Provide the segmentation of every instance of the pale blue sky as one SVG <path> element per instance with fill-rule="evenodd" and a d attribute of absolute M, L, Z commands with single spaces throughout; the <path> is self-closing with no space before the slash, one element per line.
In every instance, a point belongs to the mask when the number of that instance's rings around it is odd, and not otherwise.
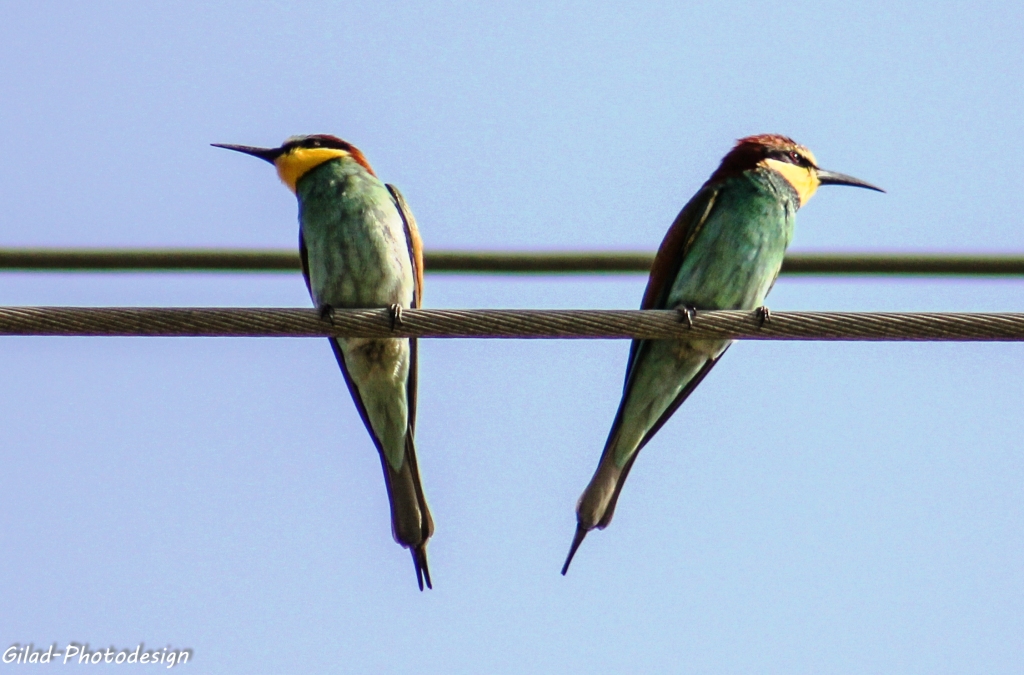
<path fill-rule="evenodd" d="M 421 350 L 418 453 L 437 527 L 429 549 L 435 590 L 419 594 L 408 554 L 391 541 L 380 465 L 324 340 L 1 338 L 0 648 L 16 642 L 193 648 L 195 673 L 404 672 L 1011 673 L 1024 661 L 1024 433 L 1022 345 L 739 343 L 639 457 L 610 528 L 589 536 L 566 579 L 557 575 L 575 526 L 573 506 L 594 468 L 618 401 L 628 343 L 621 341 L 423 341 Z M 0 12 L 1 246 L 296 246 L 295 201 L 265 163 L 208 147 L 211 142 L 273 145 L 297 133 L 334 133 L 361 147 L 381 177 L 398 185 L 412 205 L 428 248 L 653 250 L 677 212 L 739 135 L 785 132 L 814 150 L 822 166 L 880 184 L 889 194 L 825 187 L 799 215 L 794 250 L 1024 252 L 1019 138 L 1024 137 L 1024 57 L 1020 3 L 788 3 L 649 4 L 527 3 L 468 5 L 92 3 L 38 3 L 7 3 Z M 300 275 L 2 275 L 0 305 L 309 306 Z M 767 303 L 774 309 L 1024 311 L 1024 285 L 1017 281 L 839 280 L 781 280 Z M 428 275 L 425 300 L 430 307 L 637 307 L 643 277 L 510 278 Z"/>

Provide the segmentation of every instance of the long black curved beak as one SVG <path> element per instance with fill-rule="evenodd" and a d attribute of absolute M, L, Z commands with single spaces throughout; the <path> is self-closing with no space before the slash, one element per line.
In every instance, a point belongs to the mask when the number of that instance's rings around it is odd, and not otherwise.
<path fill-rule="evenodd" d="M 820 169 L 816 169 L 816 175 L 822 185 L 844 185 L 864 188 L 881 192 L 886 191 L 876 186 L 851 176 L 835 172 Z"/>
<path fill-rule="evenodd" d="M 278 157 L 282 154 L 282 148 L 263 148 L 239 145 L 213 143 L 212 146 L 236 151 L 257 157 L 273 164 Z"/>

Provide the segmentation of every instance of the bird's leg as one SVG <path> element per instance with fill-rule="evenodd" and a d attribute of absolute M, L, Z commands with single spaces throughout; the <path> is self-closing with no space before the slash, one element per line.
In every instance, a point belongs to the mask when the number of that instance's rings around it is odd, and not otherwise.
<path fill-rule="evenodd" d="M 334 326 L 334 315 L 335 311 L 334 307 L 329 304 L 324 304 L 319 307 L 319 313 L 320 319 L 328 321 Z"/>
<path fill-rule="evenodd" d="M 761 306 L 755 310 L 755 314 L 759 322 L 759 327 L 763 327 L 765 323 L 771 323 L 771 312 L 767 306 Z"/>
<path fill-rule="evenodd" d="M 693 321 L 696 315 L 696 308 L 692 306 L 677 307 L 677 311 L 680 315 L 680 320 L 686 323 L 688 328 L 693 328 Z"/>
<path fill-rule="evenodd" d="M 402 313 L 402 306 L 396 303 L 389 306 L 389 311 L 391 318 L 391 330 L 394 331 L 397 326 L 403 326 Z"/>

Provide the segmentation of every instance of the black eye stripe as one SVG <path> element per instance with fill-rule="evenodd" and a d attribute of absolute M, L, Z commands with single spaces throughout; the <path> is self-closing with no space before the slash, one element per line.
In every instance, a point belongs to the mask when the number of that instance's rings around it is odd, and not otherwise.
<path fill-rule="evenodd" d="M 343 150 L 347 152 L 351 150 L 351 145 L 338 139 L 319 137 L 307 137 L 290 142 L 285 145 L 283 149 L 288 150 L 296 148 L 304 148 L 308 149 L 317 148 L 331 148 Z"/>
<path fill-rule="evenodd" d="M 787 151 L 777 150 L 769 153 L 768 157 L 775 160 L 800 166 L 808 169 L 812 164 L 807 158 L 795 151 Z"/>

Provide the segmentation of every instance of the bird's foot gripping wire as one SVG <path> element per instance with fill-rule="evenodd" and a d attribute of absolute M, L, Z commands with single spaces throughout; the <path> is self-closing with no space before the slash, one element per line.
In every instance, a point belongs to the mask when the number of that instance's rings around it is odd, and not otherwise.
<path fill-rule="evenodd" d="M 767 306 L 761 306 L 755 310 L 755 314 L 758 320 L 760 327 L 763 327 L 765 323 L 771 323 L 771 312 Z"/>
<path fill-rule="evenodd" d="M 335 311 L 334 307 L 328 304 L 324 304 L 319 307 L 319 315 L 321 320 L 325 320 L 329 322 L 334 326 L 334 317 Z"/>
<path fill-rule="evenodd" d="M 392 331 L 403 325 L 402 312 L 402 306 L 396 303 L 389 306 L 390 320 L 390 327 Z"/>
<path fill-rule="evenodd" d="M 685 322 L 688 328 L 693 328 L 693 321 L 696 315 L 696 308 L 692 306 L 677 307 L 677 312 L 679 313 L 681 321 Z"/>

